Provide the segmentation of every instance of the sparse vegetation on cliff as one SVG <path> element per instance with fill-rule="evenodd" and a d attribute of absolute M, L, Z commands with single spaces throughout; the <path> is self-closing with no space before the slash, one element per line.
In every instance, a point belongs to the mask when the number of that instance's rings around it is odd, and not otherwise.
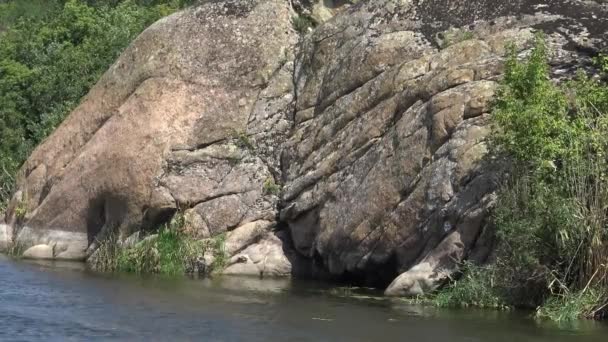
<path fill-rule="evenodd" d="M 496 298 L 498 302 L 516 306 L 538 306 L 537 316 L 558 320 L 566 320 L 583 317 L 600 318 L 606 315 L 608 304 L 608 175 L 608 86 L 597 77 L 593 78 L 581 72 L 574 80 L 557 85 L 550 80 L 545 46 L 542 38 L 538 38 L 535 48 L 526 60 L 518 62 L 514 49 L 508 61 L 503 84 L 494 109 L 495 133 L 492 145 L 497 155 L 507 158 L 511 163 L 508 180 L 501 189 L 494 217 L 499 245 L 494 262 L 482 271 L 468 268 L 462 278 L 437 297 L 443 303 L 460 303 L 480 300 L 479 294 L 491 293 L 482 297 Z M 463 296 L 464 289 L 471 290 L 472 284 L 485 284 L 482 291 L 471 291 L 478 296 Z M 598 69 L 606 71 L 606 59 L 598 58 Z"/>

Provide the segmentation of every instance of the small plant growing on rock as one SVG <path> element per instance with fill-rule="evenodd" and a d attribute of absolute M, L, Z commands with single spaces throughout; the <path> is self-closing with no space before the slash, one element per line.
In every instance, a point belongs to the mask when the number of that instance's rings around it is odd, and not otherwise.
<path fill-rule="evenodd" d="M 13 258 L 20 258 L 25 250 L 24 246 L 20 243 L 13 241 L 9 246 L 8 251 L 7 249 L 6 254 Z"/>
<path fill-rule="evenodd" d="M 25 217 L 27 213 L 27 199 L 21 198 L 23 199 L 18 200 L 18 201 L 14 210 L 15 217 L 19 220 L 23 220 Z"/>
<path fill-rule="evenodd" d="M 210 241 L 209 249 L 213 252 L 214 260 L 212 265 L 208 265 L 211 267 L 211 271 L 216 273 L 220 272 L 225 268 L 228 261 L 228 256 L 225 249 L 226 233 L 222 233 L 212 238 Z"/>
<path fill-rule="evenodd" d="M 97 242 L 99 245 L 95 252 L 87 261 L 89 267 L 95 271 L 104 272 L 112 272 L 116 270 L 118 265 L 119 257 L 121 255 L 121 251 L 116 234 L 113 233 L 108 235 L 106 239 Z"/>
<path fill-rule="evenodd" d="M 294 30 L 295 30 L 301 34 L 305 34 L 306 33 L 311 29 L 317 26 L 317 24 L 315 20 L 311 17 L 307 15 L 297 15 L 292 18 L 292 22 Z"/>
<path fill-rule="evenodd" d="M 441 49 L 444 49 L 455 44 L 465 41 L 473 39 L 475 37 L 473 32 L 465 30 L 461 30 L 455 29 L 457 30 L 451 30 L 443 32 L 437 35 L 436 39 L 438 44 Z"/>
<path fill-rule="evenodd" d="M 281 187 L 277 184 L 275 183 L 274 178 L 270 177 L 265 180 L 265 181 L 263 185 L 263 190 L 264 194 L 269 195 L 278 195 L 281 191 Z"/>
<path fill-rule="evenodd" d="M 255 148 L 250 138 L 245 132 L 239 131 L 240 132 L 235 132 L 235 135 L 237 146 L 243 149 L 254 150 L 255 150 Z"/>

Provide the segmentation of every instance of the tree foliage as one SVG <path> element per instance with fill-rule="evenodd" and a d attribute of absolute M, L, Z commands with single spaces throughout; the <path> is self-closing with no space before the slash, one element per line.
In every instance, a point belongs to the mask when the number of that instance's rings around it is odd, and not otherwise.
<path fill-rule="evenodd" d="M 525 302 L 539 304 L 546 300 L 555 308 L 556 298 L 590 298 L 586 293 L 592 291 L 598 302 L 583 306 L 587 309 L 578 315 L 603 314 L 591 309 L 604 307 L 608 300 L 608 160 L 605 155 L 608 150 L 608 86 L 600 78 L 608 65 L 605 58 L 598 58 L 597 73 L 591 76 L 581 72 L 572 80 L 559 85 L 550 80 L 546 49 L 542 39 L 538 37 L 535 49 L 527 60 L 519 62 L 513 51 L 507 65 L 505 79 L 494 110 L 495 130 L 494 147 L 514 161 L 510 179 L 500 193 L 495 219 L 501 244 L 498 253 L 497 269 L 504 292 L 513 303 Z M 572 317 L 573 315 L 550 314 L 541 310 L 545 317 Z"/>

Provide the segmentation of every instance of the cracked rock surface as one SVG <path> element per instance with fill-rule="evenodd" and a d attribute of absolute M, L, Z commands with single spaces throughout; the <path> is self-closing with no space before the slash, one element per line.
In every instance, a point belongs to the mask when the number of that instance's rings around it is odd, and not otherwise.
<path fill-rule="evenodd" d="M 451 274 L 463 259 L 484 260 L 492 250 L 492 234 L 488 220 L 501 174 L 499 164 L 488 155 L 487 139 L 490 132 L 490 109 L 503 69 L 506 43 L 513 43 L 522 55 L 529 51 L 536 31 L 545 31 L 552 55 L 551 63 L 556 75 L 572 75 L 575 69 L 589 62 L 589 54 L 606 46 L 606 7 L 598 4 L 575 1 L 402 1 L 381 0 L 360 2 L 314 30 L 299 44 L 295 65 L 296 100 L 295 126 L 283 152 L 283 192 L 280 219 L 288 224 L 296 251 L 320 264 L 336 277 L 379 286 L 388 286 L 388 295 L 416 295 L 436 288 Z"/>
<path fill-rule="evenodd" d="M 140 229 L 151 229 L 166 220 L 178 208 L 188 210 L 191 226 L 199 236 L 222 233 L 255 220 L 274 220 L 278 196 L 264 191 L 264 182 L 274 181 L 278 171 L 277 150 L 290 126 L 287 122 L 293 101 L 291 74 L 293 47 L 298 38 L 291 26 L 292 10 L 284 0 L 241 0 L 209 3 L 177 13 L 159 21 L 143 32 L 121 56 L 59 128 L 31 155 L 19 174 L 18 188 L 6 217 L 7 223 L 14 228 L 14 241 L 25 248 L 42 243 L 54 247 L 55 258 L 69 249 L 68 259 L 84 259 L 92 243 L 110 232 L 118 232 L 123 239 Z M 26 217 L 17 217 L 13 211 L 18 205 L 27 207 Z M 67 244 L 66 235 L 72 236 Z"/>
<path fill-rule="evenodd" d="M 466 259 L 482 262 L 492 252 L 493 240 L 489 218 L 502 175 L 500 162 L 488 154 L 491 108 L 503 70 L 507 44 L 511 42 L 522 56 L 530 51 L 536 31 L 545 31 L 555 80 L 571 77 L 577 68 L 589 68 L 591 57 L 607 46 L 608 6 L 592 1 L 542 0 L 380 0 L 331 2 L 331 15 L 313 30 L 299 37 L 292 27 L 292 17 L 319 2 L 278 0 L 230 0 L 209 2 L 158 21 L 136 39 L 60 127 L 31 156 L 20 171 L 16 192 L 0 230 L 0 247 L 18 243 L 33 257 L 84 259 L 96 249 L 95 240 L 115 231 L 124 239 L 139 230 L 148 231 L 167 221 L 177 210 L 184 210 L 187 233 L 205 240 L 225 233 L 228 263 L 224 273 L 263 276 L 286 276 L 305 269 L 345 280 L 385 287 L 389 295 L 416 295 L 436 288 Z"/>

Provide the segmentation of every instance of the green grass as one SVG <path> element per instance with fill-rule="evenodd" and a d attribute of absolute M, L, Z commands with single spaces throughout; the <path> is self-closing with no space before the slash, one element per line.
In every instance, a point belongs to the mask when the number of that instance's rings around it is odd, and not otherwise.
<path fill-rule="evenodd" d="M 507 304 L 499 293 L 498 289 L 494 286 L 493 275 L 493 270 L 488 267 L 481 267 L 470 264 L 465 264 L 462 268 L 462 275 L 460 279 L 453 281 L 446 287 L 440 291 L 431 298 L 434 305 L 440 307 L 472 307 L 501 309 L 508 308 Z"/>
<path fill-rule="evenodd" d="M 455 278 L 449 280 L 447 284 L 435 292 L 404 299 L 403 300 L 409 304 L 434 306 L 440 308 L 462 308 L 473 307 L 485 309 L 509 310 L 512 306 L 508 304 L 503 295 L 503 290 L 499 283 L 495 282 L 496 272 L 494 265 L 484 266 L 478 266 L 466 261 L 461 267 L 460 271 Z"/>
<path fill-rule="evenodd" d="M 87 259 L 88 266 L 95 271 L 104 272 L 112 272 L 116 270 L 118 266 L 118 257 L 120 254 L 121 250 L 118 243 L 118 240 L 115 234 L 110 234 L 107 238 L 102 241 L 98 241 L 98 247 L 94 254 Z"/>
<path fill-rule="evenodd" d="M 143 240 L 131 248 L 124 249 L 120 249 L 116 258 L 116 270 L 123 272 L 127 272 L 141 274 L 153 273 L 172 276 L 185 274 L 189 266 L 193 264 L 197 259 L 202 258 L 206 249 L 206 243 L 193 239 L 181 231 L 184 224 L 184 216 L 179 212 L 171 221 L 160 228 L 158 234 Z"/>
<path fill-rule="evenodd" d="M 8 248 L 5 252 L 7 255 L 13 258 L 17 259 L 21 258 L 25 250 L 24 246 L 20 243 L 16 242 L 13 241 L 8 247 Z"/>
<path fill-rule="evenodd" d="M 122 248 L 117 238 L 113 235 L 101 242 L 93 257 L 88 260 L 92 269 L 103 272 L 121 272 L 141 274 L 158 274 L 170 276 L 183 275 L 194 270 L 194 265 L 203 258 L 206 253 L 211 253 L 214 257 L 213 265 L 206 265 L 206 272 L 222 272 L 228 260 L 225 251 L 225 244 L 226 234 L 220 234 L 211 239 L 199 240 L 194 239 L 183 232 L 184 216 L 179 212 L 170 222 L 160 227 L 157 234 L 148 236 L 133 246 L 126 248 Z"/>
<path fill-rule="evenodd" d="M 586 289 L 586 290 L 573 293 L 568 293 L 552 296 L 536 310 L 536 317 L 544 319 L 548 319 L 557 322 L 567 322 L 576 320 L 580 318 L 599 319 L 606 317 L 606 307 L 608 304 L 608 292 L 604 289 Z"/>
<path fill-rule="evenodd" d="M 228 262 L 228 256 L 225 249 L 226 233 L 222 233 L 212 238 L 208 248 L 211 248 L 214 256 L 214 261 L 211 267 L 211 271 L 217 273 L 221 272 L 226 266 Z"/>
<path fill-rule="evenodd" d="M 116 271 L 143 274 L 149 274 L 153 273 L 172 276 L 186 274 L 186 268 L 190 262 L 200 256 L 204 253 L 204 248 L 202 243 L 183 236 L 178 232 L 164 228 L 159 231 L 157 236 L 143 241 L 131 248 L 121 250 L 117 258 Z"/>

